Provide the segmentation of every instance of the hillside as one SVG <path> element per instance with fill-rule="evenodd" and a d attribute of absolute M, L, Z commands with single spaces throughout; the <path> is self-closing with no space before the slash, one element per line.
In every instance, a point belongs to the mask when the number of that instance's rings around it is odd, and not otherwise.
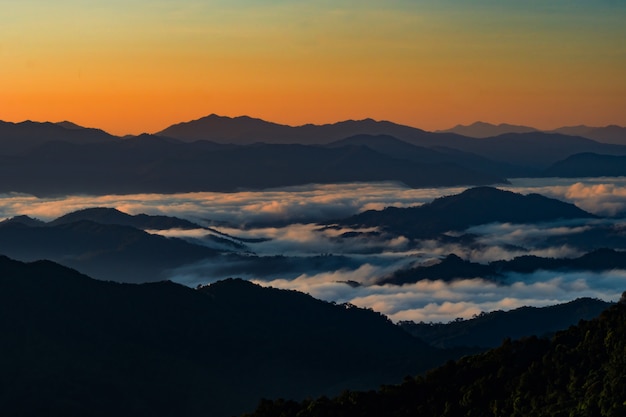
<path fill-rule="evenodd" d="M 33 261 L 41 259 L 50 259 L 67 266 L 81 270 L 99 279 L 129 282 L 138 282 L 161 281 L 165 270 L 217 256 L 220 251 L 204 246 L 198 245 L 179 239 L 150 234 L 133 227 L 114 224 L 104 224 L 86 220 L 50 225 L 31 222 L 23 223 L 16 220 L 0 223 L 0 253 L 24 261 Z"/>
<path fill-rule="evenodd" d="M 510 416 L 601 416 L 619 417 L 626 414 L 626 386 L 623 382 L 623 371 L 626 367 L 626 303 L 622 302 L 601 313 L 599 318 L 579 324 L 557 334 L 550 340 L 533 337 L 516 341 L 506 340 L 500 347 L 479 355 L 465 357 L 447 364 L 422 376 L 407 379 L 400 385 L 383 387 L 380 391 L 358 392 L 348 391 L 333 399 L 325 397 L 297 402 L 281 400 L 266 400 L 260 403 L 256 411 L 244 416 L 251 417 L 281 416 L 286 417 L 348 416 L 375 417 L 383 415 L 400 417 L 407 416 L 476 416 L 481 417 Z"/>
<path fill-rule="evenodd" d="M 0 192 L 24 192 L 41 196 L 51 196 L 80 193 L 96 194 L 161 193 L 208 191 L 230 192 L 245 189 L 260 189 L 316 183 L 328 183 L 378 181 L 398 181 L 412 187 L 501 184 L 507 182 L 503 177 L 481 172 L 448 162 L 416 162 L 383 154 L 364 146 L 345 146 L 337 148 L 325 148 L 316 146 L 259 144 L 244 146 L 219 145 L 208 142 L 187 143 L 155 137 L 139 137 L 115 142 L 84 144 L 64 142 L 49 142 L 16 156 L 0 155 Z"/>
<path fill-rule="evenodd" d="M 347 388 L 370 389 L 384 381 L 392 382 L 444 362 L 448 355 L 415 339 L 380 315 L 371 311 L 323 302 L 301 293 L 260 287 L 245 281 L 231 279 L 195 290 L 168 282 L 137 285 L 97 281 L 47 260 L 27 264 L 0 257 L 0 331 L 3 336 L 0 351 L 0 404 L 5 415 L 90 416 L 131 415 L 154 416 L 229 416 L 254 407 L 261 397 L 282 397 L 302 399 L 309 395 L 336 394 Z"/>

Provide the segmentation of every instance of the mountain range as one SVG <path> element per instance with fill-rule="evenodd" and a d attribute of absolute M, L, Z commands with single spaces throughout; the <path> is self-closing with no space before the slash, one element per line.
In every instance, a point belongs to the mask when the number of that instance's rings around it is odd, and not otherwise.
<path fill-rule="evenodd" d="M 245 189 L 262 189 L 312 183 L 329 183 L 363 181 L 398 181 L 412 187 L 503 184 L 507 178 L 559 175 L 565 160 L 581 153 L 594 153 L 600 158 L 626 155 L 626 146 L 602 143 L 581 137 L 545 132 L 508 133 L 482 140 L 451 133 L 434 133 L 389 122 L 371 120 L 349 121 L 326 125 L 285 126 L 247 117 L 229 118 L 212 115 L 205 118 L 173 126 L 153 135 L 119 138 L 97 129 L 84 128 L 68 122 L 54 123 L 0 123 L 0 192 L 23 192 L 43 196 L 83 193 L 98 194 L 117 193 L 215 191 L 228 192 Z M 621 174 L 622 170 L 597 162 L 587 169 L 584 164 L 577 164 L 576 174 L 580 176 Z"/>
<path fill-rule="evenodd" d="M 603 143 L 625 145 L 626 143 L 626 127 L 614 125 L 610 125 L 603 127 L 593 127 L 582 125 L 577 126 L 568 126 L 550 130 L 545 130 L 546 133 L 554 133 L 587 138 Z M 483 122 L 476 122 L 470 125 L 458 125 L 450 129 L 435 131 L 439 133 L 453 133 L 469 137 L 478 138 L 484 138 L 497 136 L 510 133 L 523 133 L 538 132 L 542 130 L 527 126 L 506 124 L 500 124 L 496 125 Z"/>

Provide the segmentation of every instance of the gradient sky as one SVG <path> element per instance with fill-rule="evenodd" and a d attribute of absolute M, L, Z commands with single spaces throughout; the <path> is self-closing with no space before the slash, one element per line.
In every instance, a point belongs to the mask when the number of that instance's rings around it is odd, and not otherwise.
<path fill-rule="evenodd" d="M 378 0 L 309 0 L 216 0 L 0 0 L 0 120 L 70 121 L 120 134 L 158 131 L 171 124 L 215 113 L 229 116 L 248 115 L 286 124 L 325 123 L 369 117 L 388 120 L 428 129 L 442 129 L 479 120 L 495 123 L 507 122 L 545 128 L 579 124 L 601 125 L 626 123 L 626 1 L 622 0 Z"/>

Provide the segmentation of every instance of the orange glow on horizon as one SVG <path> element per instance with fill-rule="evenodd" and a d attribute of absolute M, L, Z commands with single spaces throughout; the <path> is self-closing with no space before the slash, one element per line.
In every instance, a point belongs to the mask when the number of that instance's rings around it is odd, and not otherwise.
<path fill-rule="evenodd" d="M 427 0 L 420 7 L 399 2 L 383 5 L 367 1 L 358 10 L 339 2 L 334 6 L 277 2 L 252 3 L 240 0 L 212 5 L 183 0 L 147 9 L 143 0 L 132 3 L 123 13 L 115 5 L 79 6 L 66 0 L 53 5 L 37 0 L 37 12 L 17 2 L 5 10 L 11 23 L 0 28 L 0 120 L 17 122 L 25 120 L 50 121 L 66 120 L 119 135 L 157 132 L 172 124 L 195 119 L 214 113 L 227 116 L 246 115 L 289 125 L 334 123 L 342 120 L 369 118 L 387 120 L 428 130 L 444 129 L 477 121 L 530 125 L 542 129 L 581 124 L 600 126 L 611 124 L 626 125 L 626 42 L 626 30 L 622 25 L 626 7 L 609 10 L 563 9 L 561 15 L 516 9 L 506 2 L 488 13 L 467 9 L 446 9 L 441 3 Z"/>

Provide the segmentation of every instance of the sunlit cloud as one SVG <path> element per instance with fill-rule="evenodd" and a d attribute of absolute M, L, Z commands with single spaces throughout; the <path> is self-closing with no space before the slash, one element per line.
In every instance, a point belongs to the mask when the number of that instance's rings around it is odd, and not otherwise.
<path fill-rule="evenodd" d="M 347 302 L 365 308 L 371 308 L 386 315 L 395 321 L 406 320 L 433 322 L 445 322 L 460 318 L 469 318 L 483 311 L 508 310 L 524 306 L 546 306 L 569 301 L 581 297 L 592 297 L 615 302 L 626 288 L 626 271 L 618 270 L 599 273 L 589 272 L 573 272 L 539 271 L 533 274 L 510 274 L 505 280 L 506 284 L 499 284 L 482 279 L 465 279 L 448 283 L 441 281 L 421 281 L 416 284 L 354 287 L 341 282 L 348 280 L 363 282 L 381 271 L 374 271 L 371 266 L 354 271 L 300 277 L 295 280 L 254 281 L 262 285 L 302 291 L 324 300 L 343 303 Z"/>
<path fill-rule="evenodd" d="M 550 197 L 555 198 L 575 204 L 582 209 L 598 215 L 611 216 L 626 212 L 626 177 L 600 177 L 596 178 L 577 178 L 511 179 L 511 186 L 503 187 L 512 191 L 524 193 L 538 193 Z"/>

